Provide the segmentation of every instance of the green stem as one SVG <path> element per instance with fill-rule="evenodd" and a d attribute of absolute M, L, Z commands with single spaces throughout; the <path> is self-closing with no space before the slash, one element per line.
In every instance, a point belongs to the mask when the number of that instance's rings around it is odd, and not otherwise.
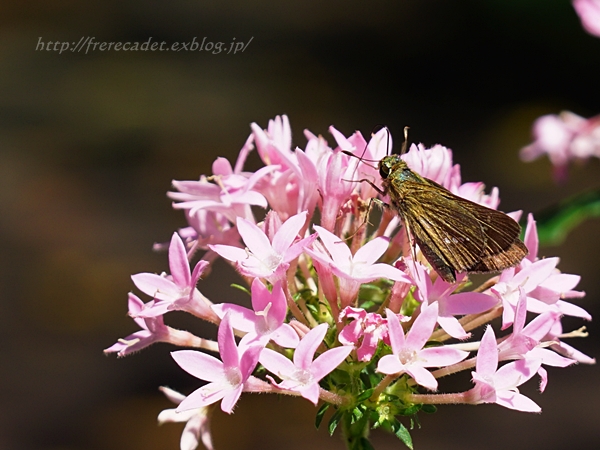
<path fill-rule="evenodd" d="M 366 413 L 363 417 L 358 420 L 359 421 L 352 422 L 352 414 L 346 413 L 341 420 L 342 428 L 342 439 L 345 443 L 346 449 L 351 450 L 361 449 L 364 448 L 363 441 L 368 439 L 370 428 L 370 422 Z"/>

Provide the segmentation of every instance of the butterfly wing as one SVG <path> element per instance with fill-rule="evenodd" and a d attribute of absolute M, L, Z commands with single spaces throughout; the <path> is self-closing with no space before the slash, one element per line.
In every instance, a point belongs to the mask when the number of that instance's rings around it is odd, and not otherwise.
<path fill-rule="evenodd" d="M 527 253 L 527 249 L 519 239 L 520 227 L 518 223 L 504 213 L 485 207 L 455 195 L 441 186 L 429 180 L 421 178 L 420 180 L 391 180 L 392 188 L 389 192 L 394 207 L 403 218 L 407 227 L 425 257 L 439 274 L 449 283 L 455 281 L 455 272 L 485 272 L 498 271 L 516 265 Z"/>

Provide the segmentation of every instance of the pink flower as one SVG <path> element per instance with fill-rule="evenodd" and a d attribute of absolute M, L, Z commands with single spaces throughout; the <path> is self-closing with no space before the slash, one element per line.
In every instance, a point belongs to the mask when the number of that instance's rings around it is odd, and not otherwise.
<path fill-rule="evenodd" d="M 202 176 L 199 181 L 181 181 L 173 180 L 173 186 L 180 192 L 168 192 L 169 197 L 178 202 L 173 204 L 173 208 L 188 210 L 191 216 L 203 209 L 221 213 L 233 223 L 238 216 L 253 220 L 251 205 L 266 207 L 267 202 L 264 196 L 256 190 L 256 184 L 276 168 L 267 166 L 260 169 L 254 173 L 242 173 L 240 168 L 236 167 L 239 172 L 234 172 L 229 162 L 224 158 L 217 158 L 213 164 L 213 175 L 210 179 Z M 208 182 L 212 178 L 215 182 Z"/>
<path fill-rule="evenodd" d="M 529 398 L 519 393 L 517 387 L 534 376 L 540 367 L 541 361 L 536 359 L 521 359 L 507 364 L 498 369 L 498 350 L 495 335 L 492 327 L 488 326 L 483 336 L 477 356 L 476 371 L 472 372 L 473 380 L 476 386 L 469 392 L 467 396 L 472 404 L 489 403 L 495 403 L 508 408 L 529 412 L 540 412 L 541 408 Z"/>
<path fill-rule="evenodd" d="M 343 205 L 349 198 L 354 187 L 352 182 L 348 181 L 352 174 L 349 170 L 348 156 L 338 151 L 330 154 L 327 159 L 327 163 L 324 168 L 320 173 L 319 180 L 319 189 L 322 198 L 321 217 L 321 223 L 326 230 L 333 231 L 339 214 Z"/>
<path fill-rule="evenodd" d="M 565 301 L 560 298 L 580 297 L 585 294 L 573 290 L 581 278 L 577 275 L 563 274 L 556 269 L 559 259 L 555 257 L 538 260 L 532 263 L 528 260 L 524 260 L 521 264 L 522 268 L 519 272 L 517 267 L 504 270 L 500 276 L 499 281 L 490 291 L 499 297 L 503 303 L 503 330 L 511 325 L 514 317 L 514 313 L 519 297 L 519 288 L 523 289 L 527 296 L 527 307 L 530 312 L 541 313 L 550 311 L 591 320 L 589 313 L 580 307 Z"/>
<path fill-rule="evenodd" d="M 290 122 L 286 114 L 282 116 L 278 116 L 273 120 L 269 120 L 267 129 L 263 130 L 260 126 L 255 123 L 251 124 L 255 142 L 258 153 L 266 166 L 273 165 L 280 165 L 285 169 L 289 168 L 288 161 L 293 158 L 293 153 L 291 149 L 292 142 Z"/>
<path fill-rule="evenodd" d="M 191 215 L 189 210 L 185 211 L 187 222 L 191 226 L 178 230 L 178 234 L 182 237 L 185 242 L 196 240 L 196 244 L 199 248 L 208 249 L 208 244 L 223 244 L 232 245 L 238 243 L 240 238 L 236 228 L 232 226 L 231 222 L 222 214 L 217 212 L 205 209 L 201 209 Z"/>
<path fill-rule="evenodd" d="M 218 336 L 219 352 L 223 361 L 222 362 L 215 358 L 199 351 L 187 350 L 172 352 L 171 355 L 182 369 L 199 379 L 209 381 L 209 383 L 193 392 L 183 400 L 177 408 L 177 412 L 204 407 L 214 403 L 222 399 L 221 408 L 225 413 L 231 413 L 244 388 L 244 384 L 248 379 L 256 366 L 262 346 L 256 345 L 237 348 L 228 314 L 226 314 L 219 327 Z"/>
<path fill-rule="evenodd" d="M 375 183 L 380 183 L 381 178 L 377 166 L 372 164 L 359 163 L 361 158 L 370 161 L 378 161 L 388 154 L 392 152 L 392 137 L 387 128 L 383 128 L 373 135 L 368 143 L 358 130 L 348 138 L 347 138 L 332 125 L 328 130 L 333 136 L 337 143 L 340 150 L 352 152 L 357 158 L 351 158 L 346 172 L 345 179 L 354 181 L 365 180 L 369 180 Z M 378 195 L 371 185 L 367 183 L 360 183 L 360 196 L 363 200 L 367 200 Z"/>
<path fill-rule="evenodd" d="M 573 0 L 573 6 L 575 9 L 581 20 L 583 28 L 590 34 L 600 37 L 600 0 Z"/>
<path fill-rule="evenodd" d="M 144 302 L 132 293 L 129 293 L 129 314 L 142 329 L 120 340 L 112 346 L 104 350 L 104 353 L 118 352 L 118 356 L 122 357 L 140 350 L 156 342 L 169 342 L 169 338 L 170 332 L 167 326 L 164 324 L 162 315 L 146 318 L 138 317 L 139 313 L 144 309 Z"/>
<path fill-rule="evenodd" d="M 238 230 L 248 249 L 224 245 L 211 245 L 210 248 L 224 258 L 235 262 L 240 273 L 246 276 L 264 278 L 273 281 L 284 278 L 290 262 L 297 258 L 308 244 L 313 241 L 314 237 L 305 238 L 294 243 L 294 241 L 305 224 L 307 213 L 303 211 L 284 222 L 274 235 L 271 241 L 264 231 L 254 224 L 242 218 L 238 218 L 237 223 Z"/>
<path fill-rule="evenodd" d="M 505 340 L 498 344 L 499 360 L 512 359 L 539 359 L 544 364 L 559 367 L 565 367 L 574 363 L 574 360 L 565 358 L 552 351 L 545 348 L 542 342 L 556 322 L 560 320 L 560 314 L 553 312 L 546 312 L 538 316 L 525 326 L 527 310 L 527 297 L 521 287 L 520 289 L 520 297 L 517 305 L 514 323 L 513 324 L 513 332 Z"/>
<path fill-rule="evenodd" d="M 555 268 L 546 279 L 540 282 L 538 286 L 532 289 L 529 294 L 530 300 L 532 303 L 530 310 L 535 312 L 554 311 L 561 314 L 584 318 L 591 321 L 591 315 L 581 307 L 567 302 L 562 299 L 571 298 L 581 298 L 586 295 L 584 292 L 572 290 L 579 282 L 580 276 L 572 274 L 564 274 Z M 532 262 L 538 261 L 538 238 L 536 225 L 533 215 L 529 214 L 524 241 L 529 250 L 528 256 L 521 262 L 520 267 L 523 268 L 529 267 Z"/>
<path fill-rule="evenodd" d="M 467 182 L 456 187 L 450 190 L 455 194 L 461 197 L 492 209 L 497 209 L 500 202 L 499 195 L 499 191 L 497 187 L 493 187 L 489 195 L 484 193 L 485 185 L 481 182 Z"/>
<path fill-rule="evenodd" d="M 207 261 L 199 261 L 191 272 L 186 251 L 183 242 L 177 233 L 174 233 L 169 248 L 169 263 L 171 276 L 146 273 L 135 274 L 131 277 L 134 283 L 142 292 L 153 297 L 154 301 L 139 312 L 138 317 L 155 317 L 173 310 L 184 310 L 210 321 L 217 321 L 216 315 L 209 307 L 213 304 L 198 291 L 195 287 L 202 273 L 208 265 Z"/>
<path fill-rule="evenodd" d="M 280 166 L 270 166 L 274 168 L 270 175 L 262 179 L 257 188 L 267 199 L 270 207 L 279 214 L 282 218 L 286 219 L 299 212 L 306 211 L 312 215 L 319 197 L 317 189 L 317 170 L 313 163 L 302 150 L 297 148 L 294 154 L 295 158 L 289 161 L 285 169 Z"/>
<path fill-rule="evenodd" d="M 201 440 L 206 450 L 214 450 L 210 428 L 210 413 L 211 411 L 209 407 L 202 407 L 197 409 L 193 409 L 183 412 L 178 412 L 174 409 L 168 409 L 161 411 L 158 417 L 159 425 L 169 422 L 185 423 L 186 424 L 182 433 L 180 443 L 180 450 L 196 450 Z M 185 399 L 185 396 L 167 387 L 161 387 L 159 388 L 169 400 L 178 405 Z"/>
<path fill-rule="evenodd" d="M 388 322 L 388 330 L 393 354 L 384 356 L 378 361 L 377 371 L 389 375 L 399 375 L 405 373 L 409 375 L 420 385 L 432 390 L 436 390 L 438 385 L 437 380 L 426 368 L 447 366 L 458 362 L 468 357 L 468 352 L 446 347 L 439 347 L 423 348 L 430 337 L 437 322 L 438 305 L 435 303 L 429 306 L 422 305 L 421 313 L 414 322 L 406 337 L 397 316 L 390 310 L 386 310 Z"/>
<path fill-rule="evenodd" d="M 353 255 L 345 242 L 332 233 L 321 227 L 314 226 L 325 248 L 313 249 L 306 248 L 307 253 L 321 264 L 322 270 L 329 271 L 338 277 L 339 281 L 341 303 L 342 307 L 350 306 L 356 298 L 361 284 L 381 278 L 387 278 L 397 281 L 411 282 L 408 276 L 391 265 L 383 263 L 375 263 L 387 250 L 389 242 L 387 238 L 381 237 L 372 240 L 363 246 Z"/>
<path fill-rule="evenodd" d="M 503 311 L 503 323 L 502 328 L 505 329 L 513 323 L 515 310 L 520 296 L 520 289 L 528 296 L 527 303 L 529 311 L 540 313 L 547 310 L 546 305 L 529 295 L 539 286 L 539 285 L 549 277 L 554 270 L 558 262 L 558 258 L 547 258 L 529 264 L 517 273 L 515 268 L 510 268 L 503 271 L 500 276 L 499 282 L 490 290 L 502 300 L 504 308 Z M 559 295 L 552 299 L 554 302 L 558 301 Z"/>
<path fill-rule="evenodd" d="M 565 111 L 558 115 L 547 115 L 539 117 L 535 122 L 533 128 L 534 142 L 528 146 L 521 149 L 521 158 L 525 161 L 531 161 L 546 153 L 555 169 L 555 175 L 558 180 L 565 179 L 568 163 L 574 159 L 583 159 L 593 156 L 600 157 L 600 116 L 586 119 L 571 112 Z"/>
<path fill-rule="evenodd" d="M 312 329 L 299 343 L 293 355 L 293 362 L 278 352 L 266 348 L 261 352 L 259 361 L 267 370 L 283 380 L 279 384 L 272 380 L 273 384 L 282 389 L 298 392 L 304 397 L 316 405 L 318 401 L 320 392 L 319 381 L 340 365 L 352 351 L 354 347 L 348 346 L 337 347 L 326 351 L 313 360 L 316 351 L 323 341 L 328 328 L 327 324 L 323 323 Z"/>
<path fill-rule="evenodd" d="M 587 337 L 588 333 L 585 331 L 585 327 L 582 328 L 569 333 L 563 333 L 562 325 L 560 321 L 556 321 L 548 334 L 543 338 L 549 342 L 556 342 L 550 348 L 558 353 L 579 363 L 588 364 L 595 364 L 596 360 L 562 341 L 561 339 L 573 337 Z"/>
<path fill-rule="evenodd" d="M 465 274 L 459 274 L 455 284 L 448 283 L 439 276 L 434 283 L 422 264 L 418 263 L 408 264 L 408 267 L 415 267 L 416 273 L 413 279 L 418 289 L 415 294 L 416 299 L 429 305 L 437 301 L 439 310 L 437 321 L 447 334 L 455 338 L 460 339 L 466 339 L 471 335 L 466 333 L 455 315 L 476 314 L 486 311 L 490 309 L 498 304 L 498 300 L 490 295 L 474 292 L 465 292 L 454 294 L 453 293 L 463 281 Z"/>
<path fill-rule="evenodd" d="M 287 314 L 287 304 L 280 280 L 274 284 L 272 292 L 256 277 L 251 286 L 253 311 L 238 305 L 225 303 L 212 306 L 219 317 L 223 318 L 226 314 L 230 314 L 230 321 L 233 328 L 248 333 L 243 339 L 245 345 L 259 343 L 264 346 L 271 340 L 283 347 L 290 348 L 295 348 L 299 341 L 298 335 L 290 325 L 284 322 Z"/>
<path fill-rule="evenodd" d="M 534 219 L 533 214 L 529 213 L 527 219 L 527 224 L 524 237 L 524 242 L 529 251 L 524 260 L 532 262 L 535 262 L 537 259 L 539 243 L 537 230 L 536 223 Z M 523 262 L 520 264 L 528 264 Z"/>
<path fill-rule="evenodd" d="M 273 167 L 271 174 L 261 180 L 257 188 L 268 200 L 270 207 L 281 215 L 285 219 L 304 210 L 311 216 L 318 200 L 317 183 L 317 171 L 314 161 L 298 148 L 292 153 L 291 146 L 291 132 L 288 119 L 286 115 L 277 117 L 269 122 L 267 130 L 262 130 L 255 122 L 251 125 L 260 157 L 267 166 Z M 312 144 L 310 138 L 308 144 Z"/>
<path fill-rule="evenodd" d="M 452 165 L 452 151 L 444 146 L 436 145 L 428 150 L 421 144 L 417 145 L 413 144 L 410 149 L 403 157 L 404 160 L 411 169 L 423 177 L 427 178 L 441 185 L 449 190 L 460 185 L 460 169 L 459 165 Z"/>
<path fill-rule="evenodd" d="M 387 326 L 387 319 L 382 318 L 381 315 L 374 313 L 367 313 L 363 308 L 357 308 L 347 307 L 341 312 L 339 322 L 346 318 L 353 319 L 349 324 L 344 327 L 338 336 L 338 341 L 344 345 L 351 345 L 357 347 L 357 356 L 359 360 L 365 362 L 370 361 L 377 349 L 378 342 L 383 339 L 389 346 L 389 340 Z"/>

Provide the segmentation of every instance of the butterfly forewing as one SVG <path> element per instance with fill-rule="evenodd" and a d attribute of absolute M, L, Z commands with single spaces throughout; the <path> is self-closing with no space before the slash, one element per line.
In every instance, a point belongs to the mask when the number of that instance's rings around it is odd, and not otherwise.
<path fill-rule="evenodd" d="M 452 200 L 445 197 L 445 191 L 440 191 L 434 186 L 429 189 L 424 189 L 420 186 L 413 188 L 412 183 L 407 183 L 406 189 L 410 189 L 410 195 L 406 196 L 403 202 L 398 204 L 398 211 L 405 220 L 415 239 L 421 248 L 425 246 L 434 253 L 439 255 L 440 260 L 457 271 L 462 272 L 475 265 L 483 256 L 486 243 L 486 237 L 482 225 L 469 211 Z"/>

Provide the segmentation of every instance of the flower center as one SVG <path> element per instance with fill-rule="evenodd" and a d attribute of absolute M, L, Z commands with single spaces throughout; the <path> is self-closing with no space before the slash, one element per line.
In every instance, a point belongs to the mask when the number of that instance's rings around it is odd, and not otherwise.
<path fill-rule="evenodd" d="M 269 302 L 263 311 L 258 311 L 254 313 L 257 318 L 255 325 L 256 332 L 261 335 L 269 334 L 273 331 L 270 325 L 268 318 L 268 313 L 272 306 L 272 302 Z"/>
<path fill-rule="evenodd" d="M 227 381 L 230 385 L 235 387 L 240 385 L 242 382 L 242 378 L 241 373 L 238 367 L 226 367 L 225 370 L 225 377 Z"/>
<path fill-rule="evenodd" d="M 272 270 L 275 270 L 280 264 L 282 259 L 282 255 L 277 255 L 279 254 L 272 253 L 266 258 L 262 261 L 263 265 Z"/>
<path fill-rule="evenodd" d="M 305 369 L 297 369 L 293 374 L 293 379 L 303 385 L 306 385 L 311 383 L 313 379 L 313 376 L 311 372 Z"/>
<path fill-rule="evenodd" d="M 399 360 L 403 363 L 401 364 L 407 365 L 415 361 L 415 360 L 417 356 L 417 352 L 410 350 L 402 350 L 398 355 Z"/>

